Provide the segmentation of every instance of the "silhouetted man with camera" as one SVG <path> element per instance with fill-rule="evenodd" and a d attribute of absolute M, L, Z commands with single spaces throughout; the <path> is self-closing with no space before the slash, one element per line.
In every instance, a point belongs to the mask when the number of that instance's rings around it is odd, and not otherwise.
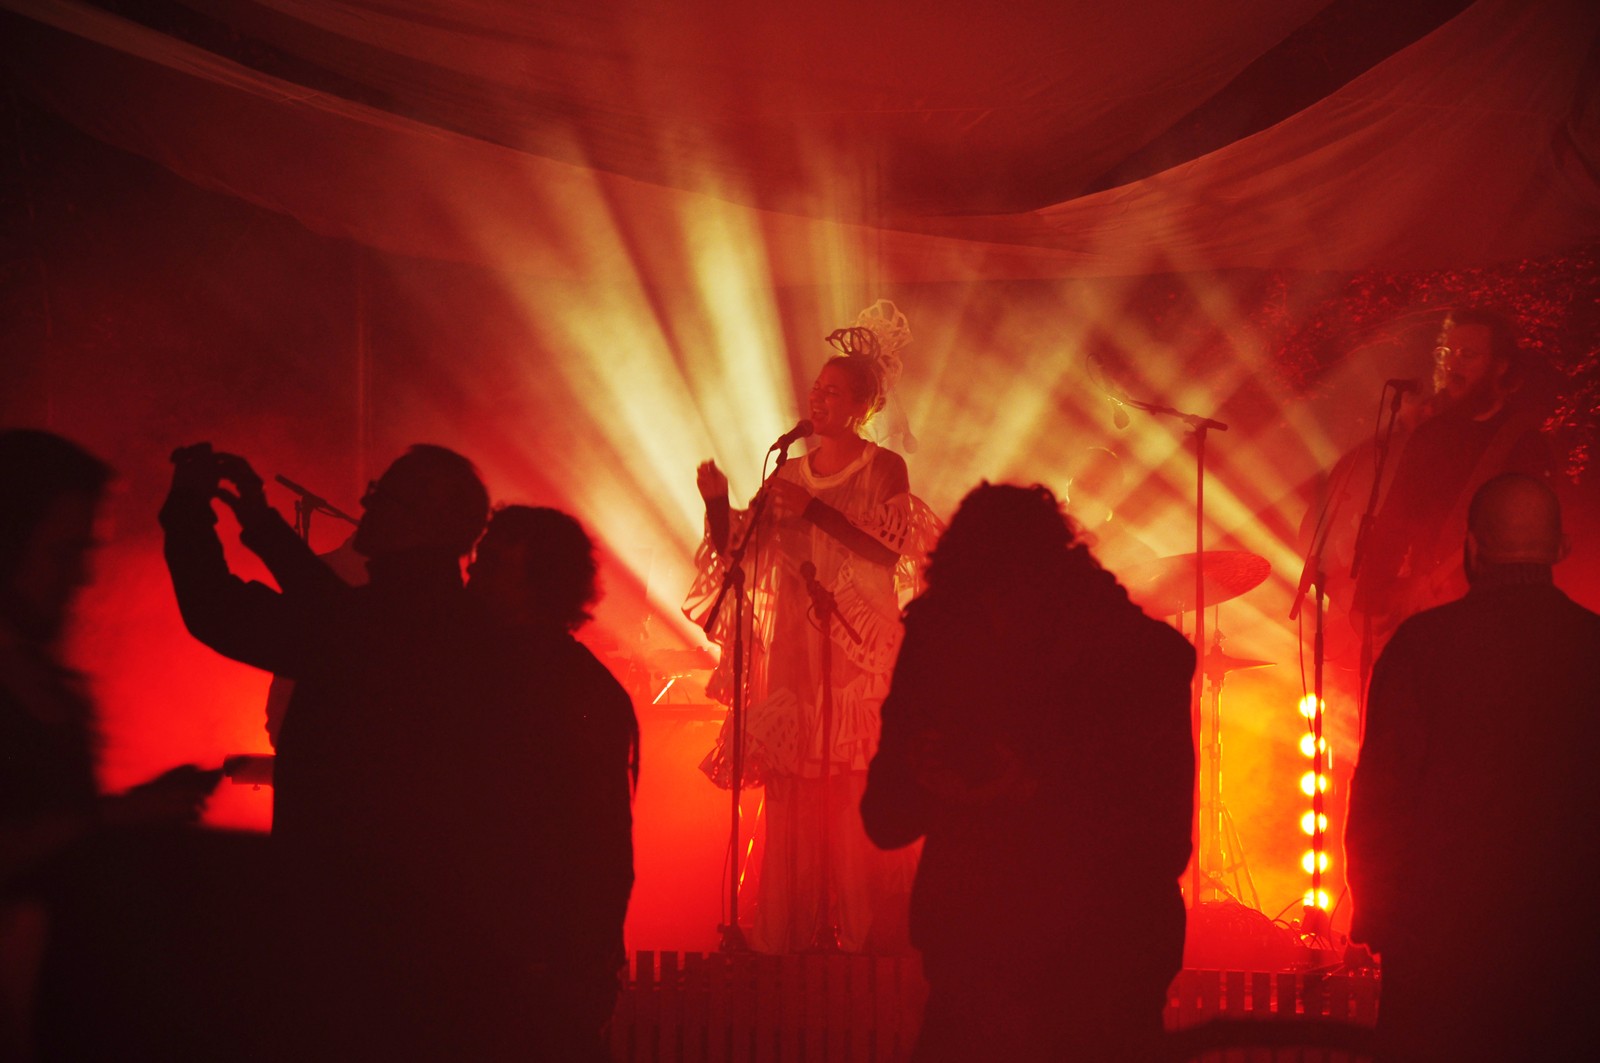
<path fill-rule="evenodd" d="M 471 875 L 440 843 L 468 825 L 450 820 L 458 789 L 476 784 L 456 770 L 473 728 L 467 710 L 489 711 L 485 621 L 464 593 L 461 562 L 482 531 L 488 512 L 487 492 L 470 461 L 440 446 L 414 446 L 367 491 L 354 548 L 368 559 L 369 584 L 353 588 L 338 578 L 265 502 L 260 480 L 244 460 L 200 445 L 176 452 L 172 491 L 162 511 L 168 565 L 184 620 L 195 637 L 227 656 L 297 681 L 279 738 L 272 841 L 282 870 L 287 966 L 282 974 L 284 1054 L 296 1058 L 433 1058 L 446 1050 L 481 1059 L 488 1054 L 468 1041 L 483 1026 L 467 1019 L 459 989 L 463 881 Z M 228 571 L 211 507 L 219 498 L 239 516 L 242 542 L 265 560 L 281 589 L 240 580 Z"/>

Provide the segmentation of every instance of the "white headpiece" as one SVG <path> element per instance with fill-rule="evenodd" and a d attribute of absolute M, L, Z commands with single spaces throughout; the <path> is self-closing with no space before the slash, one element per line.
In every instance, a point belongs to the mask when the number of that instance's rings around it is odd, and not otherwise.
<path fill-rule="evenodd" d="M 880 298 L 857 315 L 856 324 L 870 330 L 877 338 L 879 368 L 885 392 L 895 388 L 903 368 L 900 351 L 911 343 L 913 337 L 905 314 L 890 300 Z"/>
<path fill-rule="evenodd" d="M 884 399 L 896 385 L 903 369 L 903 362 L 899 353 L 912 339 L 907 318 L 890 300 L 880 299 L 857 315 L 855 326 L 835 330 L 826 337 L 827 342 L 847 356 L 869 358 L 880 386 L 880 394 Z"/>
<path fill-rule="evenodd" d="M 879 395 L 873 409 L 888 408 L 890 422 L 887 438 L 899 437 L 907 452 L 915 450 L 916 443 L 900 405 L 889 401 L 904 368 L 900 352 L 913 340 L 908 320 L 892 301 L 881 298 L 858 314 L 855 326 L 836 330 L 826 338 L 829 343 L 848 356 L 868 358 L 879 387 Z"/>

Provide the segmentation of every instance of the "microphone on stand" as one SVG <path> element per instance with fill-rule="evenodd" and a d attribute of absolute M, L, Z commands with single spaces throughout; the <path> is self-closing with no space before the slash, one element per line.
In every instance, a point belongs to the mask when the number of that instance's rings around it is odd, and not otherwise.
<path fill-rule="evenodd" d="M 1097 354 L 1091 353 L 1086 356 L 1085 364 L 1091 383 L 1102 393 L 1113 408 L 1113 424 L 1117 430 L 1125 430 L 1129 425 L 1130 421 L 1125 404 L 1125 394 L 1113 381 L 1102 358 Z"/>
<path fill-rule="evenodd" d="M 280 484 L 301 497 L 305 506 L 358 526 L 360 520 L 343 512 L 320 496 L 278 473 L 274 479 Z"/>
<path fill-rule="evenodd" d="M 836 601 L 832 593 L 819 582 L 815 565 L 812 561 L 806 560 L 800 564 L 800 573 L 819 613 L 825 610 L 832 620 L 837 621 L 854 642 L 859 644 L 862 640 L 859 634 L 844 616 L 838 613 Z"/>
<path fill-rule="evenodd" d="M 800 439 L 808 437 L 813 433 L 813 423 L 807 419 L 801 419 L 791 430 L 781 435 L 775 443 L 769 449 L 769 453 L 773 451 L 781 451 L 786 452 L 793 443 Z"/>
<path fill-rule="evenodd" d="M 1415 378 L 1393 378 L 1385 381 L 1385 387 L 1394 389 L 1401 394 L 1418 394 L 1423 390 L 1421 381 Z"/>

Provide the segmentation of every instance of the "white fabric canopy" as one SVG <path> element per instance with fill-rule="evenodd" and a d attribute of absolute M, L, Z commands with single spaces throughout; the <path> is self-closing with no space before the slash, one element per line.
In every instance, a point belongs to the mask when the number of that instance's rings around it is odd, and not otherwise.
<path fill-rule="evenodd" d="M 193 5 L 295 53 L 388 104 L 382 108 L 278 79 L 72 0 L 0 0 L 16 13 L 7 53 L 37 97 L 92 135 L 156 161 L 197 184 L 291 215 L 313 230 L 407 255 L 483 264 L 543 277 L 600 280 L 638 272 L 641 247 L 666 236 L 691 245 L 705 220 L 760 238 L 774 283 L 826 283 L 841 253 L 869 257 L 882 282 L 1136 274 L 1161 270 L 1427 268 L 1496 262 L 1549 253 L 1600 240 L 1600 111 L 1592 61 L 1600 10 L 1581 0 L 1484 0 L 1311 107 L 1264 131 L 1142 181 L 1033 210 L 971 214 L 990 198 L 973 176 L 989 169 L 1002 187 L 1011 168 L 1079 187 L 1160 132 L 1322 5 L 1243 1 L 1214 7 L 1145 0 L 1116 8 L 1026 4 L 999 11 L 959 4 L 905 23 L 878 7 L 824 6 L 803 14 L 705 2 L 665 15 L 642 3 L 520 5 L 507 1 L 374 0 L 366 3 L 198 0 Z"/>

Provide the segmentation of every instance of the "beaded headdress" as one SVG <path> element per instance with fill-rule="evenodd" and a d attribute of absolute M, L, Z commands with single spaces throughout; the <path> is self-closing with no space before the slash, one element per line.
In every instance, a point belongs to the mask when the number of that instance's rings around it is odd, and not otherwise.
<path fill-rule="evenodd" d="M 854 326 L 835 330 L 826 337 L 828 343 L 848 356 L 870 358 L 885 395 L 895 387 L 904 368 L 900 351 L 911 342 L 912 336 L 907 318 L 891 300 L 879 299 L 858 314 Z"/>
<path fill-rule="evenodd" d="M 913 339 L 906 315 L 890 300 L 879 299 L 859 313 L 853 326 L 836 330 L 825 337 L 828 343 L 847 356 L 868 359 L 879 385 L 879 406 L 887 405 L 903 371 L 901 352 Z M 890 412 L 892 421 L 891 434 L 900 436 L 908 450 L 915 448 L 915 440 L 906 424 L 903 412 L 896 405 Z"/>

